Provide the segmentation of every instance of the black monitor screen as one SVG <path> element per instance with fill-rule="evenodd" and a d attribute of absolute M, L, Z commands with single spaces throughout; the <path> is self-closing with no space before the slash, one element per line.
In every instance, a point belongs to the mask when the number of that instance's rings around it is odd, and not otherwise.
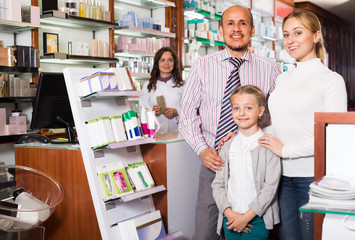
<path fill-rule="evenodd" d="M 61 117 L 61 119 L 73 126 L 74 122 L 71 109 L 67 91 L 65 82 L 64 77 L 62 73 L 45 73 L 41 72 L 39 78 L 38 87 L 32 117 L 31 125 L 31 129 L 58 128 L 66 128 L 67 126 L 63 121 L 59 121 L 56 117 Z"/>

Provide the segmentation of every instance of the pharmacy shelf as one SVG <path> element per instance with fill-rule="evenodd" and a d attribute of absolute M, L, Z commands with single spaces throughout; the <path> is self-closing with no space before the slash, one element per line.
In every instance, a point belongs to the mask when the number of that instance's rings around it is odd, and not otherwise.
<path fill-rule="evenodd" d="M 153 9 L 156 8 L 175 7 L 175 3 L 170 1 L 160 0 L 115 0 L 115 2 L 119 3 L 123 3 L 135 6 L 146 7 Z"/>
<path fill-rule="evenodd" d="M 70 55 L 58 56 L 51 54 L 49 55 L 45 55 L 40 57 L 40 62 L 42 63 L 63 64 L 83 64 L 87 63 L 94 64 L 101 64 L 116 63 L 120 61 L 116 58 L 96 57 L 88 56 L 74 55 Z"/>
<path fill-rule="evenodd" d="M 204 46 L 209 46 L 213 46 L 213 45 L 211 45 L 211 40 L 209 39 L 199 37 L 195 37 L 196 41 L 203 43 Z M 224 41 L 214 41 L 214 47 L 215 46 L 220 46 L 224 47 L 226 45 Z"/>
<path fill-rule="evenodd" d="M 270 41 L 277 42 L 278 40 L 278 39 L 271 37 L 259 35 L 255 35 L 252 39 L 252 41 L 257 41 L 261 42 Z"/>
<path fill-rule="evenodd" d="M 141 28 L 133 26 L 122 26 L 124 27 L 119 27 L 119 28 L 115 30 L 115 35 L 122 35 L 136 37 L 151 37 L 164 38 L 162 37 L 175 38 L 177 34 L 173 33 L 160 31 L 151 29 Z"/>
<path fill-rule="evenodd" d="M 115 57 L 128 57 L 126 58 L 133 57 L 153 57 L 155 56 L 155 52 L 140 51 L 136 50 L 124 50 L 120 51 L 116 51 L 115 53 Z"/>
<path fill-rule="evenodd" d="M 0 20 L 0 31 L 3 32 L 9 32 L 13 33 L 14 32 L 18 32 L 30 30 L 40 28 L 40 25 L 33 24 L 25 22 L 18 22 L 14 21 Z"/>
<path fill-rule="evenodd" d="M 129 140 L 121 142 L 111 143 L 107 145 L 104 145 L 99 147 L 93 148 L 93 152 L 94 151 L 106 149 L 115 149 L 128 147 L 132 146 L 136 146 L 144 144 L 153 143 L 154 141 L 153 139 L 149 138 L 141 138 L 143 139 L 133 140 Z"/>
<path fill-rule="evenodd" d="M 104 202 L 107 203 L 112 202 L 120 199 L 124 202 L 128 202 L 133 200 L 142 198 L 159 192 L 166 191 L 166 190 L 165 186 L 161 185 L 158 186 L 144 190 L 130 194 L 118 198 L 107 200 Z"/>
<path fill-rule="evenodd" d="M 131 73 L 131 77 L 135 79 L 149 79 L 151 77 L 150 73 Z"/>
<path fill-rule="evenodd" d="M 104 91 L 96 92 L 89 94 L 90 95 L 80 97 L 81 100 L 98 99 L 105 99 L 115 97 L 120 97 L 137 96 L 141 96 L 143 93 L 139 91 L 134 91 L 129 90 L 125 91 Z"/>
<path fill-rule="evenodd" d="M 198 18 L 199 19 L 203 18 L 211 20 L 221 20 L 222 16 L 223 15 L 216 14 L 212 14 L 208 11 L 197 8 L 186 8 L 188 9 L 184 9 L 184 16 L 189 18 L 194 19 Z"/>
<path fill-rule="evenodd" d="M 74 28 L 78 28 L 82 29 L 84 28 L 87 30 L 96 30 L 114 28 L 118 28 L 118 24 L 114 22 L 99 20 L 71 15 L 67 14 L 57 11 L 52 11 L 41 15 L 41 24 L 45 24 L 59 26 Z"/>
<path fill-rule="evenodd" d="M 0 66 L 0 72 L 5 73 L 38 73 L 38 68 L 30 67 L 14 67 Z"/>
<path fill-rule="evenodd" d="M 33 102 L 35 99 L 35 97 L 0 97 L 0 103 L 5 103 L 22 102 Z"/>
<path fill-rule="evenodd" d="M 330 214 L 331 214 L 350 215 L 355 216 L 355 209 L 337 209 L 336 207 L 332 206 L 326 207 L 328 206 L 310 206 L 309 203 L 299 208 L 299 211 L 302 212 L 308 212 Z"/>

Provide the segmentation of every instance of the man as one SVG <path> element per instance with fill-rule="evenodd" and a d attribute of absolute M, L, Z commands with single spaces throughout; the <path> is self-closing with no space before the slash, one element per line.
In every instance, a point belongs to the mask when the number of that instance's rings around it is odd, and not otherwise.
<path fill-rule="evenodd" d="M 216 150 L 220 139 L 228 133 L 218 134 L 223 132 L 220 127 L 224 117 L 232 114 L 229 112 L 225 113 L 225 106 L 222 110 L 222 103 L 226 97 L 230 82 L 238 82 L 234 88 L 238 88 L 239 80 L 227 81 L 230 77 L 231 73 L 239 72 L 240 83 L 242 85 L 252 84 L 257 86 L 263 90 L 266 94 L 273 90 L 276 78 L 280 73 L 279 67 L 271 61 L 255 55 L 248 51 L 248 47 L 255 32 L 251 13 L 246 9 L 240 6 L 232 6 L 225 11 L 222 16 L 222 24 L 219 30 L 226 43 L 226 49 L 213 54 L 205 56 L 197 60 L 193 66 L 182 98 L 179 130 L 189 144 L 201 159 L 202 163 L 199 175 L 199 187 L 196 207 L 195 230 L 195 236 L 197 240 L 212 240 L 220 238 L 216 232 L 217 228 L 218 209 L 213 198 L 211 184 L 215 176 L 215 172 L 220 170 L 223 163 Z M 239 67 L 233 63 L 231 57 L 239 59 L 243 63 Z"/>

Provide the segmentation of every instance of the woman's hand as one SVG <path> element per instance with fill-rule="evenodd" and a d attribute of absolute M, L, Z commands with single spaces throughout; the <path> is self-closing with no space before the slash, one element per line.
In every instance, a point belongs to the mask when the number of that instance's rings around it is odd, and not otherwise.
<path fill-rule="evenodd" d="M 158 105 L 153 105 L 153 109 L 152 109 L 155 113 L 156 116 L 159 116 L 160 114 L 160 106 Z"/>
<path fill-rule="evenodd" d="M 283 157 L 282 154 L 282 150 L 284 146 L 284 144 L 277 138 L 269 134 L 266 134 L 264 135 L 258 139 L 258 142 L 260 146 L 267 148 L 273 152 L 273 153 L 279 157 Z"/>
<path fill-rule="evenodd" d="M 166 108 L 164 112 L 163 113 L 166 118 L 171 119 L 176 116 L 178 116 L 177 110 L 174 108 Z"/>

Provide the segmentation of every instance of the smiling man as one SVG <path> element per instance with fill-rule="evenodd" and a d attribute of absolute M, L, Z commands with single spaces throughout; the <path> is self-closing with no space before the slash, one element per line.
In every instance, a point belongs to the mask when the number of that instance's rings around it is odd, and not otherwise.
<path fill-rule="evenodd" d="M 230 93 L 240 85 L 256 85 L 266 94 L 273 90 L 276 78 L 280 73 L 279 67 L 273 62 L 249 52 L 248 48 L 255 31 L 251 13 L 246 9 L 240 6 L 232 6 L 223 13 L 222 20 L 222 25 L 219 30 L 226 43 L 225 49 L 198 59 L 193 66 L 182 98 L 179 130 L 191 147 L 201 159 L 202 163 L 199 174 L 199 185 L 195 216 L 195 236 L 197 240 L 211 240 L 218 239 L 217 228 L 218 209 L 213 198 L 211 184 L 215 176 L 215 171 L 220 171 L 224 164 L 217 152 L 217 147 L 221 138 L 231 131 L 236 132 L 235 124 L 233 123 L 230 105 L 228 101 Z M 228 103 L 224 104 L 226 98 Z"/>

